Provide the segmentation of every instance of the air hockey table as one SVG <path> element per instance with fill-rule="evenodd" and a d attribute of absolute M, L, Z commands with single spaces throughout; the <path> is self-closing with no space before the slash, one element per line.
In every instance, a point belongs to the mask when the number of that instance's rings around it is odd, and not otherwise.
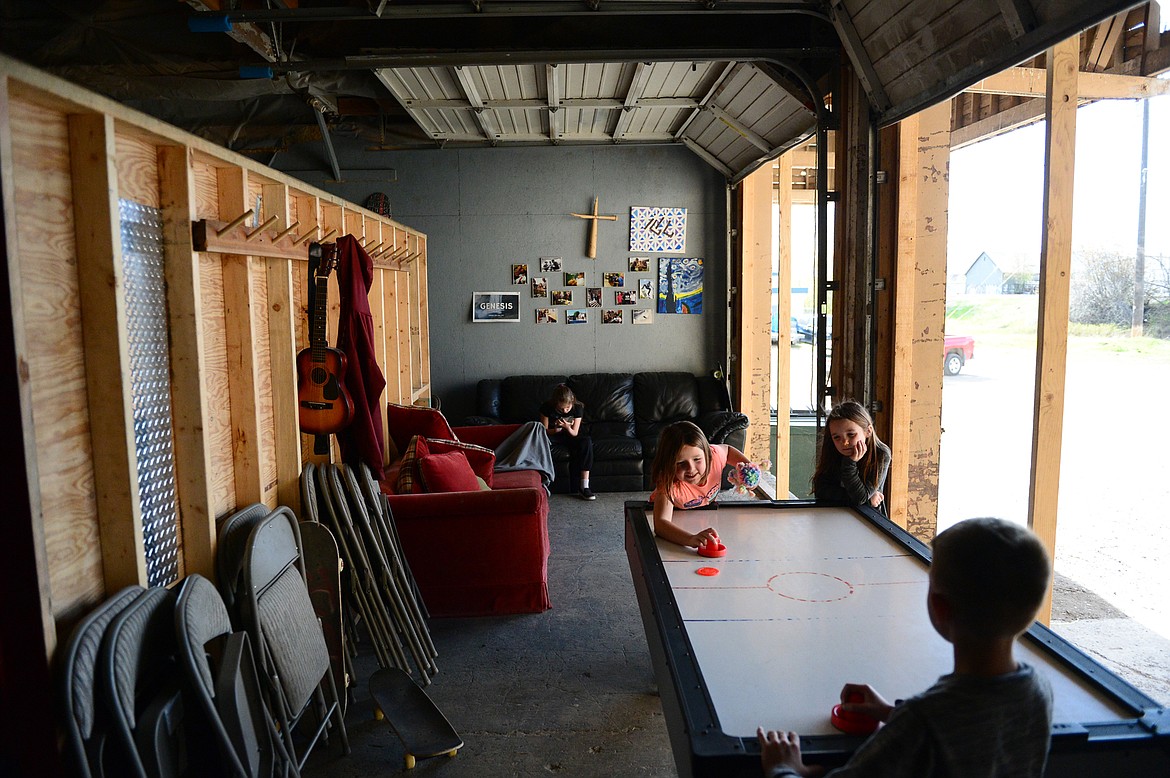
<path fill-rule="evenodd" d="M 704 558 L 692 550 L 655 538 L 651 528 L 652 505 L 642 502 L 625 503 L 625 545 L 679 776 L 759 776 L 758 727 L 799 732 L 806 762 L 833 767 L 843 764 L 864 738 L 841 734 L 830 724 L 830 712 L 845 682 L 869 683 L 890 700 L 911 697 L 951 670 L 951 647 L 932 629 L 925 609 L 930 549 L 881 515 L 866 508 L 824 507 L 808 501 L 761 501 L 674 512 L 675 521 L 693 531 L 712 525 L 728 551 L 721 559 Z M 1047 776 L 1128 775 L 1170 776 L 1170 712 L 1038 622 L 1020 638 L 1016 656 L 1046 674 L 1055 690 L 1053 735 Z M 700 568 L 714 568 L 716 575 L 696 574 Z"/>

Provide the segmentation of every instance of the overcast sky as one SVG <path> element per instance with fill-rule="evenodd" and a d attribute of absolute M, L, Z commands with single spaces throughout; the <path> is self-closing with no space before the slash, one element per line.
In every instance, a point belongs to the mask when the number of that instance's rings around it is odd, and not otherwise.
<path fill-rule="evenodd" d="M 948 272 L 963 273 L 983 250 L 1007 272 L 1022 266 L 1037 270 L 1042 222 L 1044 126 L 1041 122 L 952 152 L 950 168 L 950 201 L 948 219 Z M 1080 108 L 1077 115 L 1073 229 L 1073 251 L 1108 250 L 1131 256 L 1136 252 L 1142 116 L 1141 102 L 1134 100 L 1103 101 Z M 1147 186 L 1146 255 L 1170 256 L 1170 94 L 1150 100 L 1149 159 Z"/>

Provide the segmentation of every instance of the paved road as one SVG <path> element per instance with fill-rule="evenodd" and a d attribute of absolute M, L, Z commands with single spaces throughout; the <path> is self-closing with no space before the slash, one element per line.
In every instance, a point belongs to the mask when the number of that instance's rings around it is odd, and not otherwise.
<path fill-rule="evenodd" d="M 1113 634 L 1084 635 L 1084 627 L 1071 629 L 1077 640 L 1102 641 L 1100 651 L 1131 650 L 1134 640 L 1144 640 L 1154 649 L 1148 658 L 1134 657 L 1135 671 L 1151 677 L 1147 691 L 1170 700 L 1170 523 L 1163 517 L 1170 500 L 1170 470 L 1165 449 L 1170 427 L 1163 398 L 1170 383 L 1170 360 L 1074 343 L 1069 353 L 1056 556 L 1056 572 L 1101 597 L 1129 617 L 1129 623 L 1112 625 Z M 939 530 L 967 517 L 992 514 L 1026 523 L 1035 352 L 1031 349 L 996 345 L 984 339 L 961 375 L 944 378 L 939 506 Z"/>

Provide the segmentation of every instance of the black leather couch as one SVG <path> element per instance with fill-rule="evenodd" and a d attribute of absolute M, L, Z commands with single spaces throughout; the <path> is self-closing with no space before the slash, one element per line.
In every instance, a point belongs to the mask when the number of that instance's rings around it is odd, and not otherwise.
<path fill-rule="evenodd" d="M 693 421 L 704 431 L 710 442 L 730 444 L 743 451 L 748 419 L 744 414 L 733 411 L 725 383 L 711 376 L 698 376 L 684 372 L 644 372 L 640 373 L 594 373 L 575 375 L 522 375 L 477 382 L 477 415 L 467 418 L 467 424 L 519 423 L 539 419 L 539 408 L 559 383 L 566 383 L 584 406 L 583 430 L 592 435 L 595 460 L 589 483 L 594 492 L 650 490 L 650 471 L 662 427 L 679 420 Z M 552 449 L 557 472 L 552 491 L 567 492 L 568 450 L 555 442 Z"/>

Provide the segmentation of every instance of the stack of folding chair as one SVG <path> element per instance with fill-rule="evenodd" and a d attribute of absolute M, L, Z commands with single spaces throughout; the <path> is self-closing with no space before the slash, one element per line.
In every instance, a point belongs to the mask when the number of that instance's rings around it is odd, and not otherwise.
<path fill-rule="evenodd" d="M 175 670 L 175 640 L 173 622 L 174 593 L 162 587 L 129 586 L 109 598 L 77 625 L 63 651 L 60 693 L 66 715 L 66 748 L 77 774 L 84 776 L 127 776 L 131 778 L 171 778 L 195 773 L 187 761 L 183 700 Z"/>
<path fill-rule="evenodd" d="M 395 667 L 412 674 L 416 668 L 424 686 L 437 671 L 435 647 L 426 624 L 427 612 L 405 559 L 389 507 L 369 469 L 363 465 L 356 468 L 344 465 L 308 465 L 302 471 L 301 481 L 306 515 L 328 525 L 336 537 L 346 570 L 344 589 L 348 602 L 348 612 L 357 614 L 349 623 L 351 642 L 356 641 L 355 626 L 360 622 L 369 636 L 381 667 Z"/>
<path fill-rule="evenodd" d="M 350 752 L 342 708 L 321 625 L 308 594 L 297 518 L 287 506 L 271 510 L 262 504 L 254 504 L 230 516 L 220 525 L 217 563 L 220 592 L 234 623 L 246 630 L 259 667 L 266 702 L 277 723 L 281 738 L 297 769 L 302 768 L 313 747 L 332 729 L 340 738 L 345 754 Z M 316 725 L 303 737 L 297 726 L 311 718 Z"/>

